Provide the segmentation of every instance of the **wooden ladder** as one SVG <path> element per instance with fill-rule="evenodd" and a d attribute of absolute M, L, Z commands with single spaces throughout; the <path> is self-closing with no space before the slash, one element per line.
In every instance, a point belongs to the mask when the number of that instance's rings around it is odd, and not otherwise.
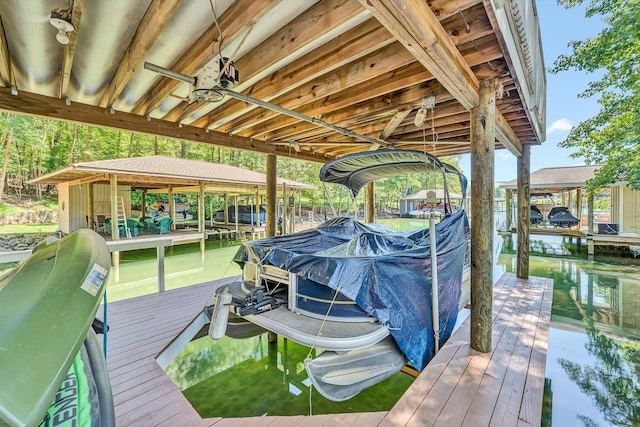
<path fill-rule="evenodd" d="M 125 231 L 126 238 L 130 239 L 132 236 L 129 228 L 127 224 L 127 220 L 123 197 L 118 197 L 117 214 L 117 223 L 118 229 L 121 225 Z"/>

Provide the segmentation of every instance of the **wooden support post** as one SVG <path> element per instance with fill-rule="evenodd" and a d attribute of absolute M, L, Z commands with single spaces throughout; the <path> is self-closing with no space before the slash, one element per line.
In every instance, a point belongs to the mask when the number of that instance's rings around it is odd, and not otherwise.
<path fill-rule="evenodd" d="M 289 197 L 292 202 L 289 207 L 290 209 L 289 229 L 289 233 L 292 234 L 295 232 L 295 190 L 292 189 L 291 194 Z"/>
<path fill-rule="evenodd" d="M 530 215 L 530 147 L 527 145 L 523 145 L 522 156 L 517 158 L 517 165 L 518 169 L 517 173 L 518 199 L 518 244 L 517 269 L 516 274 L 518 278 L 528 279 L 529 273 Z"/>
<path fill-rule="evenodd" d="M 578 229 L 579 227 L 579 230 L 582 225 L 582 189 L 576 189 L 576 211 L 575 216 L 580 220 L 579 224 Z"/>
<path fill-rule="evenodd" d="M 204 181 L 199 181 L 198 207 L 198 232 L 203 234 L 205 231 L 205 185 Z M 206 239 L 204 234 L 200 241 L 200 246 L 201 258 L 204 262 L 205 257 L 206 245 Z"/>
<path fill-rule="evenodd" d="M 287 188 L 286 183 L 282 182 L 282 188 L 283 206 L 281 218 L 282 219 L 281 224 L 281 234 L 286 234 L 287 232 Z"/>
<path fill-rule="evenodd" d="M 173 186 L 169 184 L 168 189 L 168 204 L 169 216 L 173 221 L 173 222 L 170 228 L 171 230 L 175 230 L 175 219 L 173 193 Z"/>
<path fill-rule="evenodd" d="M 205 230 L 205 190 L 205 185 L 204 181 L 199 181 L 198 205 L 198 232 L 203 233 Z"/>
<path fill-rule="evenodd" d="M 118 193 L 117 174 L 110 174 L 110 185 L 111 219 L 111 234 L 112 240 L 119 240 L 118 217 L 118 210 L 117 206 L 118 200 Z"/>
<path fill-rule="evenodd" d="M 87 186 L 87 228 L 94 230 L 94 198 L 93 183 L 88 183 Z"/>
<path fill-rule="evenodd" d="M 568 197 L 568 204 L 567 204 L 569 211 L 570 212 L 575 215 L 575 211 L 573 208 L 573 194 L 571 190 L 569 190 L 567 191 Z"/>
<path fill-rule="evenodd" d="M 594 197 L 593 193 L 589 192 L 587 197 L 588 221 L 588 227 L 587 234 L 593 235 L 594 231 Z"/>
<path fill-rule="evenodd" d="M 228 197 L 226 193 L 224 193 L 223 198 L 223 220 L 225 225 L 229 223 L 228 208 Z"/>
<path fill-rule="evenodd" d="M 374 203 L 375 187 L 374 181 L 372 181 L 367 184 L 366 195 L 367 195 L 366 210 L 366 217 L 365 221 L 369 223 L 375 223 L 375 207 Z"/>
<path fill-rule="evenodd" d="M 157 250 L 157 265 L 158 287 L 158 292 L 165 292 L 165 274 L 164 255 L 165 245 L 158 245 Z"/>
<path fill-rule="evenodd" d="M 266 219 L 266 237 L 271 237 L 276 235 L 276 228 L 277 214 L 276 210 L 277 204 L 277 192 L 276 188 L 277 176 L 277 156 L 274 154 L 268 154 L 266 161 L 266 194 L 267 198 Z"/>
<path fill-rule="evenodd" d="M 510 232 L 511 232 L 513 224 L 512 223 L 512 190 L 510 189 L 506 189 L 505 194 L 505 200 L 506 222 L 506 230 Z"/>
<path fill-rule="evenodd" d="M 480 352 L 490 352 L 492 348 L 491 337 L 492 333 L 493 249 L 494 187 L 495 116 L 495 92 L 494 81 L 483 81 L 480 90 L 480 101 L 478 106 L 472 109 L 471 116 L 471 204 L 473 214 L 471 218 L 471 326 L 470 341 L 471 347 Z"/>
<path fill-rule="evenodd" d="M 146 196 L 147 192 L 146 190 L 142 190 L 141 193 L 141 216 L 146 216 Z"/>

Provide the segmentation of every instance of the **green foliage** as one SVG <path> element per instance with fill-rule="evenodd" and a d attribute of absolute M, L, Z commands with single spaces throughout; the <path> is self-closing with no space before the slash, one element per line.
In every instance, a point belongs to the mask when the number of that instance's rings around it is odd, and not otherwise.
<path fill-rule="evenodd" d="M 19 210 L 13 206 L 0 203 L 0 214 L 11 214 L 18 213 L 21 211 Z"/>
<path fill-rule="evenodd" d="M 58 209 L 58 205 L 57 201 L 54 201 L 43 199 L 37 201 L 38 204 L 33 207 L 32 210 L 35 211 L 45 211 L 56 210 Z"/>
<path fill-rule="evenodd" d="M 0 234 L 50 234 L 55 232 L 58 228 L 58 223 L 36 223 L 34 224 L 14 224 L 0 225 Z"/>
<path fill-rule="evenodd" d="M 55 186 L 37 186 L 26 181 L 36 177 L 76 163 L 108 159 L 158 155 L 226 164 L 266 174 L 266 155 L 259 153 L 238 151 L 227 148 L 132 133 L 40 118 L 5 113 L 0 116 L 0 134 L 12 133 L 6 191 L 20 196 L 27 195 L 56 199 Z M 329 200 L 335 203 L 338 210 L 343 213 L 351 203 L 351 198 L 341 186 L 327 185 L 328 198 L 318 177 L 322 164 L 303 161 L 295 158 L 295 151 L 292 158 L 279 156 L 277 162 L 278 177 L 311 184 L 316 189 L 296 192 L 296 198 L 300 197 L 304 206 L 319 208 L 323 211 L 329 210 Z M 376 183 L 376 205 L 385 210 L 389 207 L 396 207 L 399 199 L 422 189 L 443 188 L 442 179 L 430 177 L 427 181 L 422 173 L 415 176 L 399 176 Z M 223 208 L 219 197 L 207 197 L 205 204 L 205 214 L 208 219 L 211 213 Z M 179 195 L 191 204 L 190 214 L 196 216 L 197 195 Z M 132 205 L 139 209 L 141 205 L 141 191 L 131 191 Z M 448 179 L 451 192 L 460 193 L 460 186 L 456 179 Z M 166 195 L 147 194 L 147 207 L 158 197 L 166 198 Z M 43 207 L 38 209 L 57 209 L 55 202 L 41 202 Z M 459 157 L 443 158 L 443 160 L 454 165 L 458 165 Z M 361 208 L 364 204 L 364 190 L 357 202 Z M 296 199 L 296 207 L 301 202 Z"/>
<path fill-rule="evenodd" d="M 599 113 L 573 128 L 567 138 L 559 146 L 579 148 L 573 157 L 582 157 L 590 164 L 603 164 L 594 179 L 588 184 L 591 191 L 624 179 L 633 189 L 640 189 L 640 66 L 640 24 L 640 0 L 589 0 L 586 10 L 586 17 L 601 16 L 607 26 L 595 37 L 580 41 L 572 41 L 569 46 L 573 52 L 569 55 L 558 56 L 550 72 L 555 73 L 571 69 L 592 73 L 600 70 L 604 72 L 601 78 L 590 83 L 580 97 L 600 96 L 598 101 L 601 107 Z M 587 0 L 558 0 L 568 8 L 588 2 Z"/>

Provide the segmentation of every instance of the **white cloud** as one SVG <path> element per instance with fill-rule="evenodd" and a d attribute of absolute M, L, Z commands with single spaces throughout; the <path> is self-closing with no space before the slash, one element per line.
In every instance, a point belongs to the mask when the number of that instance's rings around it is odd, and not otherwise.
<path fill-rule="evenodd" d="M 505 149 L 503 150 L 496 150 L 496 152 L 498 159 L 503 160 L 510 159 L 514 158 L 514 155 L 509 152 L 509 151 Z"/>
<path fill-rule="evenodd" d="M 550 133 L 559 132 L 566 132 L 570 131 L 573 127 L 573 126 L 569 120 L 565 118 L 561 118 L 553 122 L 550 127 L 547 128 L 547 133 L 552 134 Z"/>

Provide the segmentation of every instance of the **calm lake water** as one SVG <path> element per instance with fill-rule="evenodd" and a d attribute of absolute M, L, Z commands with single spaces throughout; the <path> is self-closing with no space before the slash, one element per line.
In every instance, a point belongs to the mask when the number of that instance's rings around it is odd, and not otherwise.
<path fill-rule="evenodd" d="M 583 248 L 579 248 L 567 238 L 531 235 L 530 275 L 553 278 L 554 282 L 552 317 L 547 357 L 545 403 L 542 426 L 631 426 L 640 424 L 640 257 L 635 259 L 628 253 L 607 253 L 588 260 Z M 270 343 L 262 336 L 244 340 L 221 339 L 214 346 L 208 338 L 192 342 L 168 369 L 170 375 L 203 416 L 232 416 L 308 414 L 310 409 L 308 381 L 302 362 L 310 350 L 282 338 L 276 343 Z M 240 269 L 230 261 L 238 247 L 210 241 L 203 261 L 195 245 L 172 248 L 166 255 L 167 289 L 240 274 Z M 388 410 L 413 380 L 407 376 L 400 374 L 350 400 L 339 404 L 326 401 L 315 391 L 310 394 L 314 414 Z M 107 290 L 110 301 L 153 292 L 156 288 L 155 250 L 124 255 L 117 282 L 112 273 Z M 494 281 L 503 273 L 515 271 L 516 256 L 512 246 L 505 246 L 498 235 L 494 255 Z M 393 220 L 386 223 L 395 228 L 420 228 L 424 222 L 417 220 Z"/>

